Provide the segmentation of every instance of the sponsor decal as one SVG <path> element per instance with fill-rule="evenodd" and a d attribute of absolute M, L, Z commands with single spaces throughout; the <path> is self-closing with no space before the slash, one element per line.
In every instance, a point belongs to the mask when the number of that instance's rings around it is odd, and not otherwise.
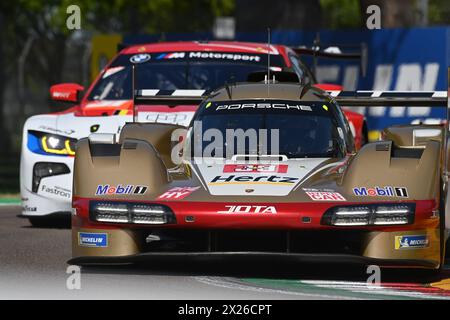
<path fill-rule="evenodd" d="M 197 52 L 178 52 L 162 53 L 157 56 L 155 60 L 172 59 L 186 59 L 184 58 L 193 59 L 208 59 L 225 60 L 240 61 L 259 62 L 262 58 L 258 55 L 253 55 L 232 53 L 210 52 Z"/>
<path fill-rule="evenodd" d="M 178 124 L 190 121 L 194 112 L 191 112 L 191 114 L 187 113 L 179 113 L 181 112 L 174 113 L 156 112 L 152 113 L 148 112 L 148 113 L 143 112 L 144 117 L 145 117 L 144 121 L 151 122 L 163 123 Z"/>
<path fill-rule="evenodd" d="M 59 196 L 70 199 L 71 197 L 71 192 L 68 190 L 64 188 L 56 186 L 52 187 L 47 187 L 46 185 L 42 185 L 41 187 L 41 191 L 45 193 L 52 194 L 52 195 Z"/>
<path fill-rule="evenodd" d="M 256 109 L 273 109 L 290 110 L 290 109 L 302 111 L 312 111 L 311 106 L 294 104 L 280 103 L 237 103 L 233 104 L 229 104 L 219 105 L 216 107 L 216 111 L 225 110 L 235 110 Z"/>
<path fill-rule="evenodd" d="M 346 201 L 346 200 L 340 193 L 336 192 L 313 191 L 306 191 L 306 193 L 310 198 L 311 200 L 316 201 Z"/>
<path fill-rule="evenodd" d="M 353 188 L 354 195 L 357 196 L 382 197 L 395 197 L 408 198 L 408 195 L 407 188 L 403 187 L 395 187 L 387 186 L 381 187 L 378 186 L 370 188 L 364 187 L 357 187 Z"/>
<path fill-rule="evenodd" d="M 170 53 L 165 53 L 159 54 L 156 58 L 157 60 L 166 59 L 172 59 L 185 58 L 186 54 L 185 52 L 174 52 Z"/>
<path fill-rule="evenodd" d="M 130 62 L 136 64 L 143 63 L 149 61 L 151 57 L 150 54 L 144 53 L 139 54 L 134 55 L 130 58 Z"/>
<path fill-rule="evenodd" d="M 148 186 L 134 185 L 122 185 L 120 184 L 116 186 L 111 186 L 107 184 L 105 185 L 98 185 L 96 191 L 95 195 L 123 195 L 128 194 L 141 195 L 145 194 L 148 188 Z"/>
<path fill-rule="evenodd" d="M 52 97 L 56 99 L 59 98 L 66 99 L 70 98 L 71 94 L 72 93 L 66 92 L 57 92 L 57 91 L 52 93 Z"/>
<path fill-rule="evenodd" d="M 23 208 L 23 211 L 28 212 L 35 212 L 37 211 L 37 207 L 31 207 L 27 205 L 25 205 L 21 208 Z"/>
<path fill-rule="evenodd" d="M 414 235 L 408 236 L 410 235 L 406 236 L 395 236 L 395 249 L 399 250 L 400 249 L 407 249 L 424 248 L 428 247 L 429 243 L 429 239 L 427 235 Z"/>
<path fill-rule="evenodd" d="M 39 129 L 47 131 L 55 132 L 56 133 L 60 133 L 66 135 L 70 135 L 76 132 L 75 131 L 75 130 L 70 129 L 66 130 L 61 130 L 54 128 L 43 125 L 42 125 L 38 127 L 40 128 Z"/>
<path fill-rule="evenodd" d="M 232 175 L 228 176 L 217 176 L 212 179 L 209 184 L 237 184 L 241 183 L 248 184 L 292 184 L 299 180 L 299 178 L 280 176 L 273 175 L 269 176 L 239 176 Z"/>
<path fill-rule="evenodd" d="M 78 235 L 78 243 L 80 246 L 93 247 L 108 247 L 108 235 L 105 233 L 93 233 L 79 232 Z"/>
<path fill-rule="evenodd" d="M 245 213 L 252 214 L 277 214 L 277 211 L 275 206 L 266 206 L 246 205 L 227 205 L 225 206 L 226 210 L 221 211 L 217 211 L 217 213 L 224 214 L 247 214 Z"/>
<path fill-rule="evenodd" d="M 230 164 L 228 165 L 224 165 L 223 173 L 228 173 L 233 172 L 254 173 L 287 173 L 288 165 L 261 164 Z"/>
<path fill-rule="evenodd" d="M 201 187 L 176 187 L 170 189 L 164 193 L 160 195 L 157 199 L 160 200 L 179 200 L 184 198 L 200 188 Z"/>
<path fill-rule="evenodd" d="M 229 60 L 238 61 L 236 60 L 245 61 L 252 61 L 259 62 L 260 60 L 260 56 L 256 55 L 239 54 L 231 53 L 206 52 L 189 52 L 189 58 L 206 59 L 214 59 Z"/>

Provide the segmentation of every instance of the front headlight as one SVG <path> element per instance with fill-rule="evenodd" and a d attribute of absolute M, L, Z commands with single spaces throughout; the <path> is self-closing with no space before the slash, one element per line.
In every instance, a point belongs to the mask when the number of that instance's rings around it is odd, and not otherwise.
<path fill-rule="evenodd" d="M 396 204 L 372 204 L 362 205 L 340 206 L 331 208 L 327 210 L 322 219 L 322 224 L 336 226 L 376 226 L 399 225 L 405 225 L 414 223 L 415 211 L 415 204 L 411 203 Z"/>
<path fill-rule="evenodd" d="M 64 136 L 30 130 L 28 133 L 28 146 L 31 151 L 42 154 L 49 154 L 65 156 L 75 156 L 75 145 L 77 140 L 73 138 L 69 138 Z"/>
<path fill-rule="evenodd" d="M 111 223 L 147 224 L 151 225 L 160 224 L 166 224 L 175 223 L 176 221 L 175 215 L 169 207 L 163 205 L 142 203 L 122 202 L 100 201 L 90 201 L 90 219 L 93 221 Z"/>

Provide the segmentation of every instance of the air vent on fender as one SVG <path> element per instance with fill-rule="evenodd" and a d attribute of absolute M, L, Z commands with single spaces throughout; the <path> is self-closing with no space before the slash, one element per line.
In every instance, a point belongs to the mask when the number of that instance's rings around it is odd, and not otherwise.
<path fill-rule="evenodd" d="M 391 157 L 394 158 L 405 158 L 416 159 L 420 159 L 424 151 L 424 148 L 401 148 L 394 146 L 393 146 L 391 150 Z"/>

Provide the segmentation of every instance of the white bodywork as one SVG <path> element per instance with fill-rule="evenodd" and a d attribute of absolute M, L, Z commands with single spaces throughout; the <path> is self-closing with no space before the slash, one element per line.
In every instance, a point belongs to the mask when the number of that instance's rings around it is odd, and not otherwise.
<path fill-rule="evenodd" d="M 90 134 L 91 126 L 95 125 L 99 125 L 98 132 L 118 133 L 126 122 L 132 122 L 132 116 L 119 116 L 81 117 L 75 116 L 72 112 L 67 114 L 47 115 L 39 115 L 29 118 L 24 125 L 23 132 L 22 147 L 20 169 L 20 182 L 22 202 L 23 209 L 21 213 L 25 216 L 43 216 L 56 213 L 71 213 L 73 157 L 69 156 L 62 156 L 47 154 L 39 154 L 31 151 L 28 147 L 28 131 L 31 130 L 64 136 L 77 139 L 86 137 Z M 33 168 L 37 162 L 46 162 L 63 163 L 68 166 L 70 173 L 42 178 L 37 193 L 32 192 Z"/>
<path fill-rule="evenodd" d="M 62 156 L 47 154 L 39 154 L 31 151 L 28 147 L 28 131 L 31 130 L 64 136 L 77 139 L 85 138 L 91 134 L 91 126 L 99 125 L 98 133 L 110 133 L 119 134 L 124 124 L 133 121 L 132 115 L 99 116 L 95 117 L 81 116 L 76 116 L 72 113 L 58 114 L 38 115 L 29 118 L 24 125 L 20 169 L 20 183 L 22 203 L 22 215 L 30 217 L 44 216 L 52 214 L 69 214 L 71 210 L 73 166 L 74 158 L 70 156 Z M 37 162 L 44 162 L 65 163 L 69 169 L 70 173 L 42 178 L 38 189 L 36 193 L 32 191 L 33 167 Z M 170 114 L 155 112 L 143 112 L 138 114 L 138 122 L 160 122 L 187 125 L 195 112 L 176 112 L 175 108 Z"/>
<path fill-rule="evenodd" d="M 238 170 L 231 172 L 223 172 L 223 165 L 211 165 L 207 160 L 201 159 L 197 159 L 194 166 L 195 174 L 202 178 L 201 180 L 211 195 L 246 195 L 246 189 L 251 188 L 253 196 L 286 196 L 300 185 L 300 182 L 313 172 L 315 168 L 319 166 L 329 158 L 312 158 L 310 159 L 293 159 L 282 162 L 286 167 L 287 171 L 283 172 L 277 171 L 278 164 L 274 162 L 265 164 L 259 163 L 262 169 L 257 171 L 246 171 Z M 227 160 L 224 165 L 240 166 L 245 166 L 246 162 Z M 237 181 L 232 177 L 241 178 L 245 176 L 250 176 L 256 179 L 254 180 Z M 268 178 L 275 175 L 276 179 L 272 181 Z M 233 179 L 229 181 L 223 182 L 227 179 Z M 221 177 L 215 181 L 216 177 Z"/>

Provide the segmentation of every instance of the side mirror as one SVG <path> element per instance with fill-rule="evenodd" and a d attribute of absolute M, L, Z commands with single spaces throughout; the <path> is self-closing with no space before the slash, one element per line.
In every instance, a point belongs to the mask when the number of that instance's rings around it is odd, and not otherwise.
<path fill-rule="evenodd" d="M 63 83 L 61 84 L 57 84 L 50 87 L 50 93 L 51 99 L 57 101 L 61 101 L 73 103 L 78 103 L 81 99 L 81 93 L 84 91 L 84 87 L 78 84 L 74 83 Z"/>

